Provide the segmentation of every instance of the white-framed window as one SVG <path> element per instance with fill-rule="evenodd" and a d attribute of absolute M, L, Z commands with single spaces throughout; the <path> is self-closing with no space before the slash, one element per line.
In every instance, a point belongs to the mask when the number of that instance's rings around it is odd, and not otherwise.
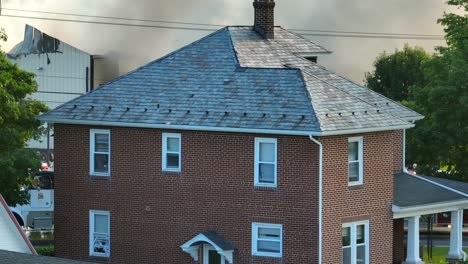
<path fill-rule="evenodd" d="M 90 174 L 94 176 L 110 176 L 110 130 L 95 129 L 91 129 L 90 132 Z"/>
<path fill-rule="evenodd" d="M 181 134 L 171 133 L 163 133 L 162 138 L 162 167 L 163 171 L 167 171 L 180 172 L 181 170 Z"/>
<path fill-rule="evenodd" d="M 89 217 L 89 254 L 93 256 L 110 257 L 110 212 L 108 211 L 90 210 Z"/>
<path fill-rule="evenodd" d="M 282 246 L 283 242 L 282 229 L 282 225 L 280 224 L 256 223 L 252 223 L 252 254 L 255 256 L 281 257 L 282 257 Z"/>
<path fill-rule="evenodd" d="M 353 137 L 348 139 L 348 185 L 359 185 L 363 184 L 363 137 Z"/>
<path fill-rule="evenodd" d="M 277 138 L 255 138 L 254 173 L 254 182 L 255 186 L 276 187 L 277 185 Z"/>
<path fill-rule="evenodd" d="M 343 224 L 342 229 L 342 258 L 343 256 L 342 264 L 369 264 L 369 221 L 363 221 L 359 222 Z"/>

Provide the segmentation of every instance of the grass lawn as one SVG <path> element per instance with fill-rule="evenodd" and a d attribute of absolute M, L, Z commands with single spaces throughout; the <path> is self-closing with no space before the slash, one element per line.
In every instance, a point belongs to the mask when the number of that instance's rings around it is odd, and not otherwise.
<path fill-rule="evenodd" d="M 423 259 L 426 263 L 427 264 L 446 264 L 445 258 L 448 253 L 449 249 L 448 247 L 433 247 L 433 256 L 432 260 L 429 260 L 428 258 L 427 251 L 427 247 L 424 247 L 423 255 Z M 467 248 L 464 248 L 464 251 L 467 252 Z"/>

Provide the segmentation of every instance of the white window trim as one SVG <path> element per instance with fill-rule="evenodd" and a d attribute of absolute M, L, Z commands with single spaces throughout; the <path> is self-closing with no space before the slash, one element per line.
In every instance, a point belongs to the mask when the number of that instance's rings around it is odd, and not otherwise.
<path fill-rule="evenodd" d="M 359 179 L 358 181 L 350 182 L 349 179 L 349 166 L 350 162 L 348 159 L 348 168 L 347 172 L 348 180 L 348 186 L 362 185 L 363 183 L 363 137 L 361 136 L 359 137 L 354 137 L 348 138 L 348 143 L 354 142 L 358 142 L 358 161 L 355 162 L 359 162 L 359 173 L 358 175 Z"/>
<path fill-rule="evenodd" d="M 180 172 L 181 170 L 182 155 L 181 148 L 182 143 L 181 138 L 181 134 L 177 133 L 163 133 L 162 136 L 162 170 L 165 171 L 176 172 Z M 178 168 L 167 168 L 167 153 L 172 154 L 178 154 L 179 156 L 179 161 Z M 167 150 L 167 139 L 169 138 L 178 138 L 179 140 L 179 147 L 178 152 L 168 152 Z"/>
<path fill-rule="evenodd" d="M 90 210 L 89 213 L 89 255 L 92 256 L 105 257 L 109 257 L 110 255 L 110 224 L 111 226 L 110 219 L 110 212 L 108 211 L 94 210 Z M 95 217 L 93 217 L 97 214 L 98 215 L 106 215 L 108 218 L 108 230 L 109 250 L 109 254 L 94 252 L 94 247 L 93 243 L 94 237 L 94 225 Z"/>
<path fill-rule="evenodd" d="M 370 239 L 368 238 L 370 237 L 369 232 L 370 228 L 369 227 L 369 222 L 370 221 L 367 220 L 363 221 L 349 223 L 342 224 L 342 228 L 350 227 L 351 251 L 351 264 L 356 264 L 356 257 L 357 251 L 356 236 L 357 232 L 356 231 L 356 226 L 360 225 L 364 225 L 365 227 L 365 246 L 366 244 L 365 250 L 366 260 L 365 264 L 369 264 Z M 341 248 L 343 249 L 343 245 Z"/>
<path fill-rule="evenodd" d="M 252 223 L 252 255 L 255 256 L 277 257 L 282 257 L 283 249 L 283 228 L 282 224 L 257 223 Z M 280 240 L 279 238 L 280 246 L 280 253 L 264 252 L 258 251 L 257 244 L 258 246 L 258 229 L 261 228 L 273 228 L 280 229 Z M 266 240 L 264 239 L 259 239 L 262 240 Z"/>
<path fill-rule="evenodd" d="M 111 137 L 110 130 L 96 129 L 90 129 L 90 175 L 93 176 L 110 176 L 111 168 Z M 101 154 L 108 154 L 108 171 L 107 173 L 97 172 L 94 171 L 94 163 L 95 145 L 95 134 L 107 134 L 109 139 L 109 144 L 108 142 L 109 148 L 109 152 L 107 153 L 102 152 Z"/>
<path fill-rule="evenodd" d="M 277 148 L 277 139 L 275 138 L 255 138 L 255 144 L 254 165 L 254 186 L 269 187 L 277 187 L 277 161 L 278 157 Z M 274 149 L 275 153 L 274 168 L 274 183 L 264 183 L 260 182 L 259 172 L 260 156 L 260 143 L 274 143 L 275 148 Z M 266 162 L 260 162 L 263 163 L 268 163 Z"/>

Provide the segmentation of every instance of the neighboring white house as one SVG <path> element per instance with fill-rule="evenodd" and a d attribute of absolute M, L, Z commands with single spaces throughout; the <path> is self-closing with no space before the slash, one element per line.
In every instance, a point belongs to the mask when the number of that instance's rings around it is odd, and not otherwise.
<path fill-rule="evenodd" d="M 5 250 L 23 253 L 27 253 L 37 255 L 36 251 L 30 242 L 25 235 L 18 223 L 15 217 L 10 210 L 2 195 L 0 193 L 0 250 Z"/>
<path fill-rule="evenodd" d="M 72 46 L 46 34 L 35 28 L 26 24 L 24 37 L 23 41 L 19 43 L 7 54 L 7 58 L 12 62 L 16 64 L 22 69 L 36 74 L 36 80 L 39 85 L 38 91 L 31 96 L 39 100 L 47 105 L 51 109 L 71 100 L 90 91 L 106 81 L 101 75 L 97 74 L 98 78 L 96 78 L 96 70 L 95 63 L 100 68 L 104 68 L 99 61 L 103 57 L 93 55 Z M 49 150 L 53 149 L 53 132 L 49 130 L 48 135 L 38 141 L 34 140 L 28 142 L 28 147 L 36 149 Z M 108 78 L 114 78 L 117 76 L 111 76 Z"/>

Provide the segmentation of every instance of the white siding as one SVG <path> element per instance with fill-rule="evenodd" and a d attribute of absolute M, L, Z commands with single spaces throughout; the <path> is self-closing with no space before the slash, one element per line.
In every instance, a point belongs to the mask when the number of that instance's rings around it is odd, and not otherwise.
<path fill-rule="evenodd" d="M 59 52 L 55 53 L 21 55 L 14 59 L 9 57 L 11 62 L 15 63 L 22 69 L 36 74 L 36 80 L 39 85 L 38 92 L 33 94 L 32 97 L 41 101 L 48 105 L 50 110 L 81 95 L 86 93 L 87 82 L 86 75 L 86 67 L 90 72 L 90 64 L 91 56 L 88 54 L 63 42 L 60 41 Z M 47 149 L 47 144 L 46 135 L 39 141 L 30 141 L 27 147 L 34 148 Z M 51 137 L 50 144 L 50 148 L 53 149 L 53 137 Z M 90 82 L 87 86 L 90 87 Z"/>
<path fill-rule="evenodd" d="M 4 207 L 0 203 L 0 249 L 5 250 L 18 252 L 25 253 L 31 253 L 31 251 L 17 228 L 7 212 Z"/>

